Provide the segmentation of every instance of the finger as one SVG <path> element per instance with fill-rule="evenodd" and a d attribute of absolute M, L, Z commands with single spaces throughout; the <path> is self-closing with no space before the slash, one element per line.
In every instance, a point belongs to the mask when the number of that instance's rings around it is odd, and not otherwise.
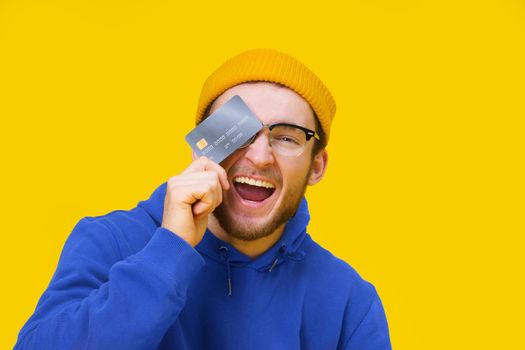
<path fill-rule="evenodd" d="M 174 186 L 188 186 L 195 185 L 201 183 L 207 183 L 211 185 L 217 184 L 222 187 L 222 183 L 220 181 L 219 175 L 214 171 L 199 171 L 201 172 L 187 173 L 189 174 L 179 175 L 174 181 Z"/>
<path fill-rule="evenodd" d="M 200 171 L 205 171 L 208 164 L 208 163 L 213 162 L 203 155 L 192 162 L 182 173 L 183 174 L 195 172 Z"/>
<path fill-rule="evenodd" d="M 197 218 L 207 215 L 208 215 L 212 212 L 211 207 L 210 205 L 201 201 L 197 201 L 192 208 L 192 214 Z"/>
<path fill-rule="evenodd" d="M 215 207 L 215 201 L 213 197 L 214 197 L 213 191 L 208 191 L 203 197 L 198 199 L 193 205 L 192 208 L 193 215 L 197 217 L 198 216 L 207 215 L 213 211 Z"/>
<path fill-rule="evenodd" d="M 196 202 L 193 206 L 193 212 L 195 216 L 199 216 L 206 215 L 210 214 L 222 201 L 222 189 L 219 183 L 215 182 L 213 186 L 211 187 L 207 196 L 205 196 L 200 200 Z M 208 199 L 210 202 L 206 202 Z"/>
<path fill-rule="evenodd" d="M 190 188 L 203 184 L 207 184 L 213 187 L 217 187 L 222 195 L 222 186 L 217 173 L 213 171 L 203 171 L 203 172 L 187 174 L 179 176 L 174 182 L 173 180 L 172 187 L 181 189 Z"/>
<path fill-rule="evenodd" d="M 219 175 L 219 179 L 221 183 L 222 187 L 222 189 L 226 190 L 226 191 L 230 189 L 230 185 L 228 181 L 227 174 L 224 168 L 218 164 L 217 163 L 213 163 L 215 164 L 213 165 L 216 170 L 217 174 Z"/>
<path fill-rule="evenodd" d="M 216 172 L 219 176 L 220 181 L 223 189 L 225 190 L 229 190 L 230 186 L 228 181 L 226 171 L 220 165 L 204 156 L 201 157 L 194 161 L 187 169 L 181 173 L 186 174 L 201 171 L 211 171 Z"/>

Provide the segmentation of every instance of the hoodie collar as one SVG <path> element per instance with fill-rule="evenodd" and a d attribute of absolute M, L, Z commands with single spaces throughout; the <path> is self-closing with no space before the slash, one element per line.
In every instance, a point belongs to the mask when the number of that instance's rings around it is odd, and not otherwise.
<path fill-rule="evenodd" d="M 300 260 L 304 257 L 304 252 L 298 249 L 306 237 L 306 228 L 309 222 L 310 218 L 306 199 L 303 197 L 299 206 L 295 214 L 287 223 L 281 237 L 278 242 L 265 252 L 253 260 L 228 243 L 221 240 L 214 235 L 211 231 L 207 229 L 202 240 L 195 248 L 202 254 L 210 258 L 219 262 L 224 262 L 226 258 L 232 266 L 238 266 L 249 267 L 261 271 L 271 271 L 287 259 Z M 148 200 L 142 201 L 138 204 L 141 207 L 153 218 L 157 226 L 161 226 L 164 207 L 164 201 L 166 193 L 167 183 L 165 182 L 155 190 Z"/>

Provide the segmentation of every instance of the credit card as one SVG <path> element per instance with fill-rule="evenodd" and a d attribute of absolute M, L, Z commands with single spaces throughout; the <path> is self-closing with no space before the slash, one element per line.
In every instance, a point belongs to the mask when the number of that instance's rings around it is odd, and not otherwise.
<path fill-rule="evenodd" d="M 235 95 L 196 127 L 186 135 L 185 139 L 193 150 L 198 156 L 205 156 L 217 163 L 221 162 L 249 140 L 253 136 L 261 130 L 263 125 L 255 115 L 238 95 Z"/>

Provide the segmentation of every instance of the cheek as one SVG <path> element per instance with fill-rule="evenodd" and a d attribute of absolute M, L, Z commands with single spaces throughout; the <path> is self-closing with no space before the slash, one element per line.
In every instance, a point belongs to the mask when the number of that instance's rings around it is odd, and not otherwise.
<path fill-rule="evenodd" d="M 279 168 L 281 173 L 283 184 L 284 190 L 293 189 L 303 184 L 305 180 L 308 176 L 309 164 L 309 160 L 301 157 L 296 159 L 290 160 L 284 160 L 279 162 Z"/>
<path fill-rule="evenodd" d="M 228 172 L 237 161 L 242 157 L 243 153 L 243 151 L 242 150 L 238 150 L 229 156 L 224 160 L 220 164 L 225 170 L 228 175 Z"/>

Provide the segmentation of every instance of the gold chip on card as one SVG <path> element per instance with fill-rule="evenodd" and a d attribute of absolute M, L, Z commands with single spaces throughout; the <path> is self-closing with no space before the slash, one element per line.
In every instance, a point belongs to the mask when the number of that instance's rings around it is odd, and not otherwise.
<path fill-rule="evenodd" d="M 200 151 L 201 150 L 204 149 L 208 144 L 206 140 L 204 139 L 206 138 L 203 138 L 197 142 L 196 145 Z"/>

